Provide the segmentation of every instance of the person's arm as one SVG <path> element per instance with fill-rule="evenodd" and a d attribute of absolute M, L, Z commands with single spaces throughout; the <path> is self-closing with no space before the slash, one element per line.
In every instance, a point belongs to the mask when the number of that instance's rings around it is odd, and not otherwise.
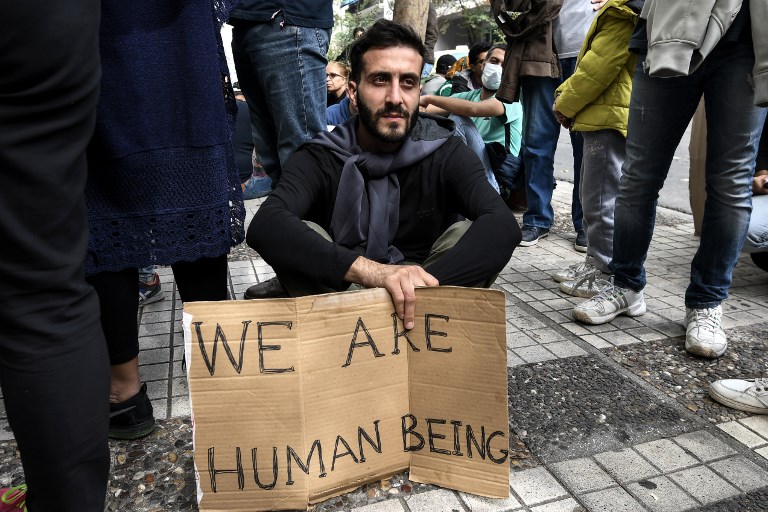
<path fill-rule="evenodd" d="M 412 329 L 414 324 L 415 300 L 415 288 L 426 286 L 439 286 L 439 281 L 433 276 L 421 267 L 417 265 L 391 265 L 378 263 L 361 256 L 359 256 L 352 264 L 345 275 L 346 281 L 360 284 L 368 288 L 377 287 L 385 288 L 391 296 L 397 315 L 403 322 L 405 329 Z"/>
<path fill-rule="evenodd" d="M 275 270 L 303 274 L 335 289 L 343 289 L 345 280 L 345 275 L 359 254 L 351 250 L 325 239 L 305 224 L 303 220 L 311 220 L 325 228 L 329 226 L 340 169 L 323 169 L 322 166 L 330 167 L 331 155 L 324 160 L 318 156 L 322 153 L 310 146 L 294 153 L 285 164 L 278 186 L 263 203 L 248 227 L 247 244 L 256 250 Z"/>
<path fill-rule="evenodd" d="M 605 16 L 600 28 L 590 41 L 584 41 L 590 46 L 579 62 L 574 74 L 559 87 L 554 109 L 567 118 L 572 118 L 585 107 L 596 99 L 616 78 L 632 54 L 629 50 L 629 40 L 635 25 L 627 18 L 622 19 Z"/>
<path fill-rule="evenodd" d="M 426 112 L 441 115 L 446 115 L 453 114 L 470 117 L 494 117 L 504 115 L 505 111 L 504 105 L 500 101 L 495 98 L 491 98 L 481 101 L 473 101 L 453 96 L 447 97 L 431 95 L 420 97 L 420 105 L 426 108 Z"/>

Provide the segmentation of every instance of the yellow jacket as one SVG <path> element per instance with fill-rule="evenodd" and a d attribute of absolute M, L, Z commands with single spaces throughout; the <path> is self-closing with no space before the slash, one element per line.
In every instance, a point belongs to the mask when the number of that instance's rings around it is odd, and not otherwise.
<path fill-rule="evenodd" d="M 639 15 L 626 5 L 632 0 L 609 0 L 595 17 L 585 39 L 577 61 L 575 73 L 557 89 L 556 109 L 565 116 L 574 120 L 572 130 L 577 131 L 594 131 L 604 129 L 613 129 L 619 131 L 626 137 L 628 116 L 633 77 L 637 56 L 628 49 L 630 38 Z"/>

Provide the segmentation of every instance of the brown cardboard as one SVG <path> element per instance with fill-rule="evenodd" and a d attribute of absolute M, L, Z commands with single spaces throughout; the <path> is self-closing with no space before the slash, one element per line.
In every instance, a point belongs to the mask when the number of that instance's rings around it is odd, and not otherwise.
<path fill-rule="evenodd" d="M 508 497 L 508 432 L 504 295 L 499 291 L 448 287 L 418 289 L 415 327 L 406 336 L 386 291 L 379 289 L 288 299 L 185 304 L 185 343 L 193 424 L 200 511 L 237 511 L 298 509 L 410 468 L 410 479 L 493 497 Z M 273 455 L 277 456 L 277 478 L 273 485 Z M 469 457 L 467 425 L 472 429 Z M 216 358 L 213 364 L 214 339 L 217 332 Z M 312 451 L 307 474 L 302 469 Z M 254 479 L 254 453 L 259 482 Z M 240 448 L 240 467 L 235 455 Z"/>

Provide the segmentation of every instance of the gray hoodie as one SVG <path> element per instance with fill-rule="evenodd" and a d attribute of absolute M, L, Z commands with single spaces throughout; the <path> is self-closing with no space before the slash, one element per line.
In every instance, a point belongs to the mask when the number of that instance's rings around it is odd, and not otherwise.
<path fill-rule="evenodd" d="M 645 64 L 651 76 L 663 77 L 686 76 L 696 71 L 706 57 L 718 43 L 730 26 L 742 6 L 742 0 L 715 0 L 710 8 L 703 8 L 701 0 L 646 0 L 641 17 L 647 20 L 648 50 Z M 753 73 L 755 85 L 755 104 L 763 107 L 768 106 L 768 32 L 762 26 L 768 18 L 768 2 L 764 0 L 748 0 L 752 23 L 751 27 L 755 58 Z"/>

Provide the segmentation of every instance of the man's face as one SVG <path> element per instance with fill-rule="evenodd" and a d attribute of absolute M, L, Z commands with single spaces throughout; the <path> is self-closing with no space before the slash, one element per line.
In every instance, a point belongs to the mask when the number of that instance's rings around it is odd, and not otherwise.
<path fill-rule="evenodd" d="M 402 143 L 417 119 L 420 93 L 420 73 L 423 59 L 415 49 L 403 47 L 390 47 L 392 48 L 368 50 L 362 57 L 362 68 L 359 83 L 349 82 L 350 101 L 359 110 L 362 133 L 358 132 L 361 144 L 365 150 L 388 151 L 388 146 Z M 371 147 L 365 149 L 366 143 Z"/>
<path fill-rule="evenodd" d="M 478 54 L 478 55 L 476 64 L 470 64 L 469 66 L 477 80 L 481 80 L 482 72 L 487 53 L 488 52 L 482 52 Z"/>
<path fill-rule="evenodd" d="M 499 65 L 503 67 L 504 63 L 505 51 L 500 48 L 495 48 L 490 55 L 487 55 L 482 67 L 483 70 L 487 64 L 495 64 Z M 481 74 L 482 76 L 482 69 Z"/>

